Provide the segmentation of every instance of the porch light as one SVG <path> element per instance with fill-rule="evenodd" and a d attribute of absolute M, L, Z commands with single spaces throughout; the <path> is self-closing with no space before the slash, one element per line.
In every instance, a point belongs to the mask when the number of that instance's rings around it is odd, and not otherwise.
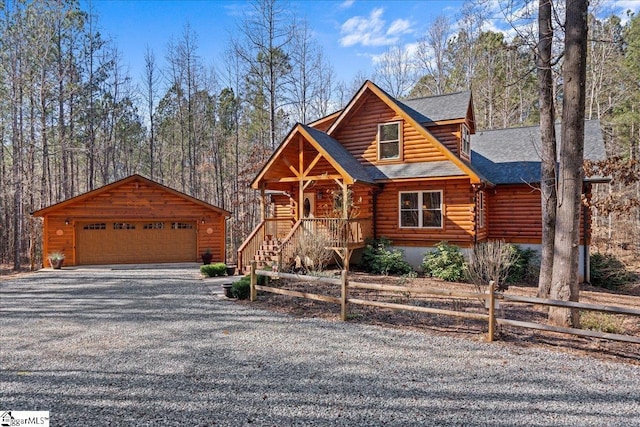
<path fill-rule="evenodd" d="M 66 218 L 68 219 L 65 219 L 65 225 L 69 225 L 70 223 L 70 219 Z"/>

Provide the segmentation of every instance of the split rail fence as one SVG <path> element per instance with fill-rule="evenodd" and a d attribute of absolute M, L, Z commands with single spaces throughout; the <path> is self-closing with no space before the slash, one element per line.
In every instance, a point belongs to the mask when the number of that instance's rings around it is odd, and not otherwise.
<path fill-rule="evenodd" d="M 256 301 L 258 291 L 260 291 L 338 304 L 340 305 L 340 319 L 344 321 L 348 320 L 348 308 L 350 304 L 449 316 L 484 321 L 488 323 L 487 341 L 494 341 L 496 325 L 510 326 L 617 341 L 640 344 L 640 337 L 635 336 L 556 326 L 532 322 L 528 322 L 496 317 L 496 310 L 499 300 L 515 303 L 533 304 L 569 308 L 640 317 L 640 310 L 625 307 L 609 306 L 504 294 L 496 291 L 495 282 L 490 282 L 488 293 L 458 292 L 436 289 L 352 282 L 348 282 L 346 269 L 341 272 L 340 278 L 318 277 L 262 270 L 256 270 L 255 260 L 251 265 L 251 282 L 250 301 Z M 400 294 L 429 295 L 474 300 L 484 300 L 488 309 L 486 313 L 475 313 L 363 299 L 349 297 L 349 289 L 395 292 Z M 258 284 L 257 276 L 287 279 L 308 282 L 324 283 L 340 286 L 341 292 L 340 297 L 290 290 Z"/>

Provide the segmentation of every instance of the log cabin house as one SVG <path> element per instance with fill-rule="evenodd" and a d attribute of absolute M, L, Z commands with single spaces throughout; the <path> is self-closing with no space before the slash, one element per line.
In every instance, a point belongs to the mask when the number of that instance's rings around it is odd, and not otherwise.
<path fill-rule="evenodd" d="M 365 246 L 365 239 L 387 237 L 394 247 L 402 249 L 408 262 L 418 268 L 426 251 L 442 240 L 466 248 L 487 239 L 499 239 L 526 247 L 539 248 L 541 240 L 541 219 L 539 133 L 537 126 L 476 132 L 472 96 L 470 91 L 402 101 L 393 98 L 373 83 L 367 80 L 344 109 L 307 125 L 296 124 L 258 174 L 251 185 L 260 192 L 262 220 L 238 250 L 238 265 L 246 270 L 251 260 L 256 259 L 263 265 L 271 262 L 290 263 L 296 240 L 305 233 L 324 233 L 330 236 L 330 247 L 338 253 L 347 267 L 354 251 Z M 587 121 L 585 128 L 585 157 L 593 160 L 604 159 L 604 146 L 598 121 Z M 581 230 L 581 278 L 585 278 L 590 227 L 590 214 L 585 208 Z M 584 180 L 584 194 L 589 197 L 591 181 Z"/>
<path fill-rule="evenodd" d="M 64 265 L 129 264 L 184 262 L 197 262 L 205 251 L 209 248 L 214 262 L 225 262 L 226 217 L 231 213 L 139 175 L 133 175 L 126 178 L 34 212 L 32 216 L 43 217 L 43 254 L 45 258 L 50 252 L 61 252 L 65 254 Z"/>

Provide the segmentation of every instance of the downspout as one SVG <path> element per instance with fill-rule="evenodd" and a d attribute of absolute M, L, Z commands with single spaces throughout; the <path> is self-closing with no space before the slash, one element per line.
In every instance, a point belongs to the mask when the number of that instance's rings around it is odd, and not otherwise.
<path fill-rule="evenodd" d="M 485 187 L 484 183 L 480 184 L 471 184 L 474 191 L 473 198 L 474 225 L 473 230 L 473 241 L 474 247 L 477 242 L 478 228 L 478 195 L 479 191 L 482 191 Z M 486 198 L 485 200 L 485 210 L 486 208 Z"/>
<path fill-rule="evenodd" d="M 372 195 L 372 228 L 373 240 L 377 240 L 377 229 L 376 225 L 377 209 L 377 196 L 382 192 L 384 188 L 384 184 L 380 184 L 373 190 Z"/>
<path fill-rule="evenodd" d="M 590 262 L 589 247 L 587 238 L 588 228 L 589 230 L 588 224 L 590 223 L 589 210 L 587 203 L 582 204 L 583 228 L 583 282 L 590 285 L 590 271 L 589 266 Z M 587 188 L 590 186 L 585 182 L 583 185 L 583 192 L 585 195 L 585 199 L 588 200 Z"/>

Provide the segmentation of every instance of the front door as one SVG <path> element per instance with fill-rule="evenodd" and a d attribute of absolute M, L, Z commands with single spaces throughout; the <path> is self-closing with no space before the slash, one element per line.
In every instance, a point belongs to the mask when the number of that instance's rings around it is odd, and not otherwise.
<path fill-rule="evenodd" d="M 302 219 L 310 219 L 315 217 L 315 192 L 305 192 L 304 195 L 303 205 L 302 214 L 303 212 Z"/>

